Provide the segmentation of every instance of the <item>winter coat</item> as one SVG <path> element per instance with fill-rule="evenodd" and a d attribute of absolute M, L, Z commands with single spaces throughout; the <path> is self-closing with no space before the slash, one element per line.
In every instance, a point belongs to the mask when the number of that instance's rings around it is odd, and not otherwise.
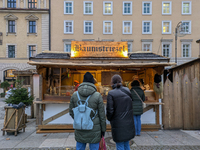
<path fill-rule="evenodd" d="M 139 115 L 143 114 L 143 108 L 141 100 L 139 98 L 133 90 L 134 89 L 138 94 L 142 100 L 143 101 L 145 101 L 145 95 L 143 90 L 138 86 L 133 86 L 135 87 L 132 87 L 130 91 L 131 91 L 131 95 L 133 100 L 132 104 L 133 106 L 133 115 Z"/>
<path fill-rule="evenodd" d="M 125 87 L 121 86 L 118 88 L 115 86 L 113 90 L 109 91 L 107 98 L 107 119 L 110 121 L 112 129 L 112 136 L 114 141 L 117 142 L 123 142 L 128 141 L 133 138 L 134 138 L 135 134 L 135 130 L 134 125 L 133 115 L 132 100 L 129 95 L 128 95 L 119 89 L 123 89 L 122 88 L 125 90 L 129 93 L 130 93 L 129 89 Z"/>
<path fill-rule="evenodd" d="M 84 82 L 78 87 L 78 91 L 80 98 L 80 99 L 85 100 L 90 95 L 92 95 L 88 101 L 88 107 L 92 108 L 95 112 L 97 110 L 98 112 L 94 120 L 93 119 L 94 126 L 92 130 L 75 130 L 75 139 L 77 142 L 84 143 L 99 143 L 101 139 L 101 132 L 105 132 L 106 130 L 106 119 L 103 101 L 102 97 L 100 93 L 96 92 L 96 88 L 94 84 L 88 82 Z M 71 98 L 70 103 L 69 112 L 71 117 L 74 118 L 73 110 L 72 109 L 76 107 L 77 107 L 77 100 L 78 102 L 77 92 L 74 92 Z M 93 114 L 91 112 L 91 118 Z"/>

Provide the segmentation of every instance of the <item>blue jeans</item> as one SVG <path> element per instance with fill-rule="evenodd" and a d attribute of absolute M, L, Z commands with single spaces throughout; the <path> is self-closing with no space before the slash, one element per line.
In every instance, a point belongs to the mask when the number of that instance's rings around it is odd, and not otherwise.
<path fill-rule="evenodd" d="M 87 143 L 83 143 L 77 142 L 76 145 L 76 150 L 85 150 L 86 146 Z M 90 150 L 98 150 L 99 148 L 99 143 L 89 143 L 89 146 Z"/>
<path fill-rule="evenodd" d="M 117 150 L 130 150 L 129 141 L 125 141 L 127 142 L 116 142 L 116 146 Z"/>
<path fill-rule="evenodd" d="M 135 129 L 135 133 L 136 135 L 140 135 L 141 129 L 141 115 L 134 115 L 134 119 Z"/>

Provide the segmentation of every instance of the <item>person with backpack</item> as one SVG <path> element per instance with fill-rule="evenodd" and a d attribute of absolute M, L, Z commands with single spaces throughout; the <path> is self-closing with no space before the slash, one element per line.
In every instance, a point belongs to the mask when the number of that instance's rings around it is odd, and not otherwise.
<path fill-rule="evenodd" d="M 110 122 L 111 123 L 112 135 L 113 140 L 116 142 L 116 146 L 117 150 L 130 150 L 129 141 L 130 140 L 135 136 L 134 122 L 133 117 L 133 111 L 131 94 L 128 88 L 122 86 L 122 81 L 121 76 L 116 74 L 111 78 L 112 88 L 114 89 L 108 92 L 107 101 L 107 118 Z"/>
<path fill-rule="evenodd" d="M 75 140 L 77 141 L 76 146 L 76 150 L 85 150 L 86 144 L 87 143 L 89 143 L 90 150 L 98 150 L 99 148 L 99 143 L 101 139 L 102 136 L 104 136 L 106 129 L 106 120 L 104 106 L 103 100 L 101 95 L 97 90 L 94 84 L 94 80 L 93 76 L 90 72 L 86 72 L 84 76 L 83 83 L 79 84 L 78 91 L 74 92 L 71 98 L 70 103 L 69 110 L 70 116 L 74 119 L 74 123 L 73 126 L 75 130 Z"/>

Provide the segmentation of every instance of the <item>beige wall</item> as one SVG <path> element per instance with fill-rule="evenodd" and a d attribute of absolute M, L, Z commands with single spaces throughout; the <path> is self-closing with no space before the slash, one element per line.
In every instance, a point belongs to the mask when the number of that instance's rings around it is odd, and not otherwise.
<path fill-rule="evenodd" d="M 16 0 L 16 8 L 11 8 L 7 9 L 7 0 L 0 0 L 0 30 L 3 34 L 2 38 L 3 42 L 3 43 L 0 47 L 0 80 L 3 81 L 3 72 L 6 70 L 11 69 L 22 70 L 35 69 L 35 66 L 31 66 L 27 64 L 29 57 L 28 49 L 28 45 L 36 45 L 36 53 L 40 53 L 45 50 L 49 50 L 49 37 L 48 33 L 49 29 L 49 13 L 48 6 L 49 8 L 48 0 L 38 0 L 37 7 L 38 8 L 39 7 L 40 9 L 29 9 L 28 6 L 27 0 Z M 4 17 L 10 14 L 17 18 L 16 23 L 16 34 L 11 34 L 7 33 L 8 23 L 7 25 L 8 22 Z M 33 15 L 33 17 L 36 17 L 37 30 L 37 34 L 27 34 L 28 28 L 28 22 L 29 21 L 24 18 L 30 15 Z M 15 58 L 8 58 L 8 45 L 15 45 Z"/>
<path fill-rule="evenodd" d="M 142 15 L 142 1 L 132 0 L 132 15 L 123 15 L 122 10 L 123 0 L 113 1 L 113 15 L 103 15 L 103 0 L 93 1 L 93 15 L 83 15 L 83 0 L 77 0 L 73 1 L 74 5 L 74 15 L 68 15 L 64 14 L 64 1 L 52 1 L 52 8 L 51 15 L 52 23 L 51 35 L 52 44 L 51 42 L 52 51 L 64 51 L 64 44 L 63 39 L 74 39 L 78 41 L 84 39 L 92 39 L 97 40 L 108 39 L 112 39 L 115 41 L 120 41 L 123 39 L 130 39 L 134 40 L 132 47 L 132 51 L 138 51 L 142 50 L 142 39 L 153 39 L 152 45 L 152 49 L 154 53 L 162 54 L 162 46 L 161 39 L 173 39 L 172 46 L 172 60 L 175 56 L 175 40 L 173 32 L 175 31 L 175 28 L 179 21 L 186 20 L 191 20 L 191 33 L 183 37 L 178 38 L 178 55 L 180 62 L 188 61 L 198 56 L 198 46 L 195 41 L 199 38 L 200 32 L 199 23 L 200 25 L 199 16 L 199 12 L 200 0 L 192 0 L 192 15 L 182 15 L 182 0 L 171 1 L 172 3 L 172 15 L 162 15 L 162 0 L 152 0 L 152 15 Z M 183 59 L 181 53 L 181 44 L 180 39 L 194 39 L 191 43 L 192 52 L 190 58 Z M 93 20 L 93 35 L 83 35 L 83 24 L 84 20 Z M 113 21 L 113 35 L 103 35 L 103 21 L 108 20 Z M 74 20 L 74 34 L 64 34 L 64 20 Z M 152 21 L 152 34 L 148 35 L 142 34 L 142 21 L 147 20 Z M 122 21 L 132 21 L 132 35 L 126 35 L 122 34 Z M 162 21 L 166 20 L 170 20 L 172 24 L 171 29 L 171 34 L 167 35 L 162 34 Z"/>

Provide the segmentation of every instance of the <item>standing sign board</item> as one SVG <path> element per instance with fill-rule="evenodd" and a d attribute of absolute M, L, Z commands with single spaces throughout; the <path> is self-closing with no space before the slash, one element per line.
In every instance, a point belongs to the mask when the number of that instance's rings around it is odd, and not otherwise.
<path fill-rule="evenodd" d="M 72 41 L 71 44 L 71 56 L 72 58 L 81 57 L 107 57 L 124 58 L 128 58 L 128 46 L 127 42 L 112 42 L 104 41 L 106 42 L 98 41 Z"/>

